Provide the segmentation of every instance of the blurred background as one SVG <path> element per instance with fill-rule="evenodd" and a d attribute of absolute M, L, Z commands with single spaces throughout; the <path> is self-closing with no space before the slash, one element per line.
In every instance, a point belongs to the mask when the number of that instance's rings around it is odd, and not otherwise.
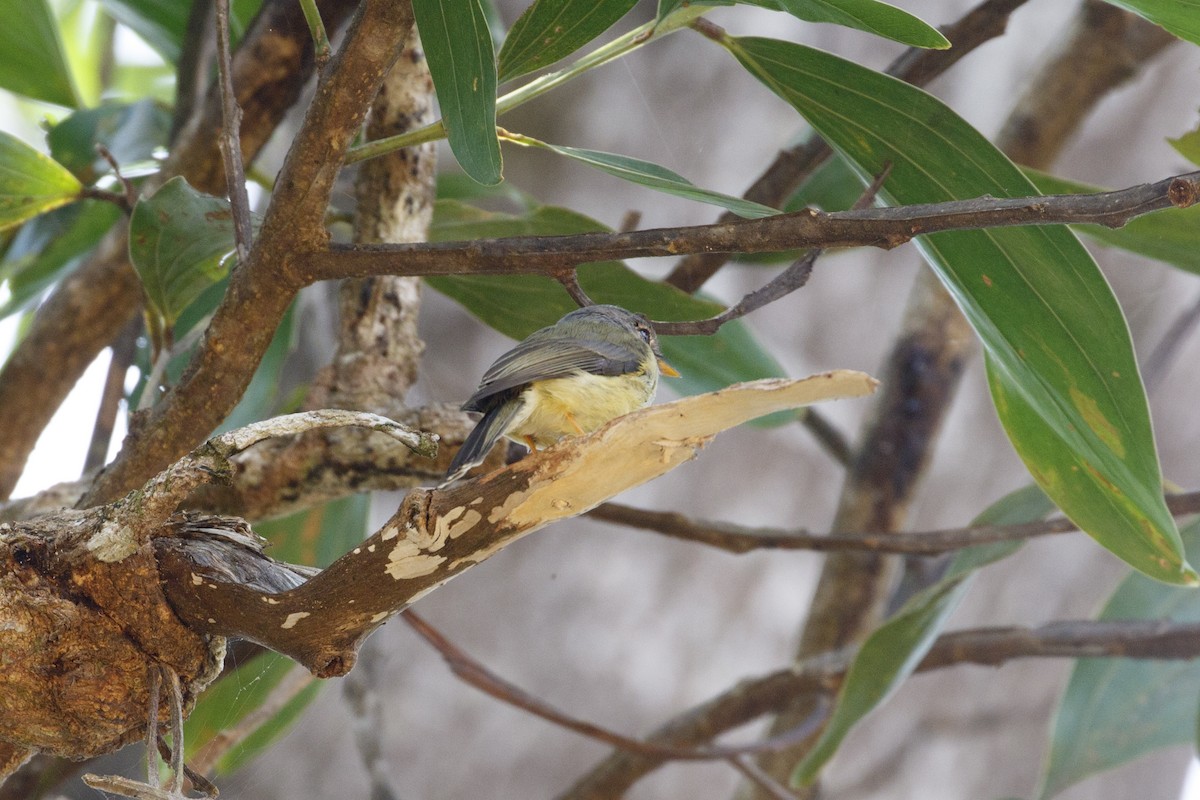
<path fill-rule="evenodd" d="M 489 668 L 563 710 L 628 734 L 639 735 L 741 680 L 788 664 L 823 558 L 803 553 L 733 555 L 578 518 L 533 534 L 426 598 L 415 609 Z M 737 195 L 805 128 L 797 115 L 706 39 L 684 30 L 502 117 L 503 127 L 548 141 L 630 155 L 664 165 L 706 188 Z M 853 734 L 826 773 L 827 796 L 894 799 L 1029 796 L 1035 792 L 1053 710 L 1071 664 L 1040 659 L 992 668 L 961 667 L 916 677 Z M 497 800 L 554 797 L 609 751 L 461 685 L 432 651 L 397 620 L 371 637 L 355 676 L 384 700 L 381 716 L 365 720 L 378 744 L 395 798 L 487 798 Z M 842 470 L 798 424 L 768 429 L 746 426 L 719 436 L 695 461 L 618 499 L 626 504 L 753 526 L 828 530 L 842 482 Z M 835 252 L 820 258 L 808 287 L 748 317 L 747 324 L 793 377 L 840 367 L 877 372 L 892 344 L 920 258 L 911 245 L 888 251 Z M 1115 188 L 1155 180 L 1189 168 L 1165 140 L 1195 126 L 1200 99 L 1200 49 L 1178 45 L 1098 106 L 1052 171 L 1077 180 Z M 951 628 L 1092 617 L 1127 569 L 1081 534 L 1032 541 L 1018 555 L 980 573 Z M 972 360 L 910 518 L 913 531 L 961 525 L 994 500 L 1030 481 L 995 420 L 978 356 Z M 371 796 L 355 735 L 362 725 L 343 680 L 330 681 L 308 713 L 262 759 L 220 783 L 223 797 L 262 800 Z M 929 88 L 986 135 L 995 135 L 1037 67 L 1062 38 L 1080 3 L 1034 0 L 1013 15 L 1007 35 L 983 46 Z M 545 203 L 568 206 L 616 228 L 630 210 L 641 213 L 641 228 L 714 221 L 715 209 L 651 192 L 547 154 L 508 146 L 504 151 L 506 180 Z M 421 323 L 427 349 L 411 404 L 466 399 L 488 364 L 511 344 L 435 291 L 425 291 Z M 1175 269 L 1089 244 L 1124 306 L 1140 355 L 1154 347 L 1171 321 L 1200 295 L 1196 281 Z M 1195 406 L 1199 341 L 1192 340 L 1150 398 L 1165 476 L 1183 487 L 1198 485 Z M 714 10 L 709 18 L 737 35 L 762 35 L 810 44 L 882 70 L 902 48 L 862 33 L 747 7 Z M 1190 756 L 1179 747 L 1090 780 L 1061 795 L 1067 798 L 1178 798 Z M 17 495 L 78 474 L 104 365 L 97 363 L 62 413 L 82 430 L 38 448 L 49 472 L 29 472 Z M 739 782 L 727 764 L 668 765 L 634 787 L 631 798 L 727 798 Z M 729 265 L 705 288 L 728 303 L 768 280 L 778 267 Z M 950 24 L 973 6 L 975 0 L 897 0 L 896 4 L 935 25 Z M 327 287 L 309 296 L 307 335 L 332 343 Z M 820 409 L 853 439 L 869 402 L 847 400 Z M 373 498 L 374 522 L 381 523 L 396 508 L 399 495 Z M 527 2 L 496 0 L 499 13 L 510 26 Z M 673 265 L 665 260 L 634 263 L 648 276 L 663 277 Z M 653 18 L 653 4 L 642 2 L 622 30 Z M 260 165 L 272 173 L 285 144 L 279 140 Z M 456 168 L 443 150 L 442 169 Z"/>

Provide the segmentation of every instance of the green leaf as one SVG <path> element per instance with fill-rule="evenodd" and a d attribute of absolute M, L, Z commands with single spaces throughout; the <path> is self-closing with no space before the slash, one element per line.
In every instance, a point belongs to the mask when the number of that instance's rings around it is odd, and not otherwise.
<path fill-rule="evenodd" d="M 1073 225 L 1072 229 L 1108 246 L 1116 247 L 1173 265 L 1193 273 L 1200 273 L 1200 205 L 1186 208 L 1170 208 L 1135 218 L 1121 228 L 1114 229 L 1099 225 Z M 1025 174 L 1043 194 L 1095 193 L 1107 190 L 1025 168 Z"/>
<path fill-rule="evenodd" d="M 913 672 L 932 645 L 947 619 L 966 592 L 971 574 L 980 568 L 1008 556 L 1022 545 L 1020 541 L 975 546 L 959 553 L 941 580 L 911 597 L 897 613 L 882 625 L 864 642 L 847 673 L 829 721 L 815 745 L 796 767 L 791 777 L 793 784 L 809 784 L 856 724 L 886 700 Z M 995 503 L 973 521 L 975 525 L 1003 525 L 1030 522 L 1045 516 L 1054 506 L 1037 487 L 1028 487 L 1009 494 Z"/>
<path fill-rule="evenodd" d="M 122 215 L 114 204 L 98 201 L 82 201 L 41 215 L 25 223 L 18 231 L 0 263 L 0 279 L 4 280 L 10 296 L 0 307 L 0 319 L 25 308 L 64 273 L 74 268 L 99 242 Z"/>
<path fill-rule="evenodd" d="M 324 568 L 366 539 L 370 500 L 368 493 L 350 496 L 281 518 L 255 524 L 255 531 L 272 543 L 270 555 L 277 560 Z"/>
<path fill-rule="evenodd" d="M 426 278 L 429 285 L 463 305 L 483 322 L 513 339 L 522 339 L 534 331 L 551 324 L 577 306 L 560 284 L 546 276 L 454 276 Z M 666 359 L 682 373 L 682 378 L 664 380 L 663 385 L 680 394 L 693 394 L 721 388 L 735 382 L 784 375 L 781 366 L 756 342 L 746 327 L 736 322 L 724 325 L 714 336 L 664 337 L 661 343 Z M 723 311 L 722 305 L 686 294 L 668 285 L 647 280 L 617 261 L 586 264 L 577 271 L 582 288 L 597 302 L 612 303 L 644 313 L 657 320 L 672 321 L 707 318 Z M 600 223 L 566 209 L 542 206 L 520 216 L 481 211 L 454 201 L 437 201 L 429 240 L 444 241 L 523 235 L 555 235 L 607 230 Z M 774 424 L 790 418 L 788 414 L 765 418 Z"/>
<path fill-rule="evenodd" d="M 1078 659 L 1053 722 L 1051 744 L 1040 796 L 1046 799 L 1091 775 L 1117 766 L 1157 749 L 1195 742 L 1195 715 L 1200 692 L 1200 660 L 1139 660 L 1123 658 Z M 1121 584 L 1102 610 L 1099 620 L 1168 620 L 1179 623 L 1200 623 L 1200 594 L 1192 589 L 1165 586 L 1133 572 Z M 1200 553 L 1200 522 L 1194 522 L 1181 532 L 1191 558 Z"/>
<path fill-rule="evenodd" d="M 0 16 L 5 22 L 0 28 L 0 87 L 31 98 L 69 107 L 77 107 L 80 101 L 71 77 L 57 23 L 46 0 L 0 0 Z"/>
<path fill-rule="evenodd" d="M 1161 477 L 1146 400 L 1126 323 L 1108 284 L 1086 251 L 1066 228 L 1055 225 L 941 233 L 920 238 L 917 244 L 981 338 L 987 354 L 989 380 L 1000 421 L 1035 480 L 1075 523 L 1115 554 L 1146 574 L 1169 583 L 1196 582 L 1197 576 L 1185 562 L 1178 532 L 1162 497 Z M 1017 197 L 1034 193 L 1032 185 L 1010 161 L 949 108 L 923 91 L 820 51 L 770 39 L 727 39 L 725 45 L 748 70 L 796 108 L 865 177 L 894 165 L 880 197 L 895 204 L 927 203 L 984 196 Z"/>
<path fill-rule="evenodd" d="M 867 32 L 911 46 L 921 48 L 944 49 L 949 48 L 951 44 L 940 32 L 917 17 L 895 6 L 876 0 L 758 0 L 755 4 L 784 11 L 802 20 L 817 23 L 830 23 Z"/>
<path fill-rule="evenodd" d="M 1194 164 L 1200 165 L 1200 127 L 1187 132 L 1176 138 L 1168 138 L 1168 143 L 1178 152 Z"/>
<path fill-rule="evenodd" d="M 1178 37 L 1196 44 L 1200 44 L 1200 0 L 1105 0 L 1111 4 L 1134 13 L 1161 27 Z"/>
<path fill-rule="evenodd" d="M 81 184 L 67 169 L 10 134 L 0 132 L 0 231 L 77 199 L 82 188 Z"/>
<path fill-rule="evenodd" d="M 518 134 L 506 134 L 505 138 L 515 143 L 551 151 L 600 170 L 613 176 L 665 193 L 721 207 L 746 218 L 758 218 L 779 214 L 778 210 L 765 205 L 697 187 L 682 176 L 657 164 L 626 156 L 566 146 L 554 145 Z"/>
<path fill-rule="evenodd" d="M 170 0 L 100 0 L 106 11 L 115 19 L 132 30 L 171 64 L 177 63 L 186 29 L 191 4 Z"/>
<path fill-rule="evenodd" d="M 140 198 L 131 214 L 129 252 L 132 263 L 142 281 L 150 307 L 168 325 L 173 325 L 182 311 L 206 289 L 222 279 L 228 271 L 227 257 L 234 248 L 232 213 L 228 201 L 198 192 L 180 176 L 165 183 L 153 196 Z"/>
<path fill-rule="evenodd" d="M 202 694 L 184 726 L 185 758 L 190 761 L 207 747 L 223 731 L 236 728 L 242 720 L 259 708 L 292 669 L 302 669 L 290 659 L 269 650 L 222 677 Z M 269 720 L 217 761 L 214 777 L 230 773 L 254 759 L 273 741 L 286 731 L 327 682 L 314 680 L 289 701 Z"/>
<path fill-rule="evenodd" d="M 96 144 L 103 144 L 115 158 L 124 177 L 131 178 L 157 171 L 158 163 L 154 157 L 156 150 L 166 146 L 171 122 L 170 112 L 150 99 L 130 104 L 106 104 L 96 108 L 74 112 L 50 130 L 46 138 L 52 157 L 76 175 L 82 183 L 91 184 L 101 175 L 112 173 L 111 166 L 96 154 Z"/>
<path fill-rule="evenodd" d="M 503 82 L 547 66 L 569 55 L 594 39 L 618 21 L 636 4 L 636 0 L 536 0 L 518 19 L 513 26 L 498 55 L 499 69 L 499 81 Z"/>
<path fill-rule="evenodd" d="M 478 0 L 414 0 L 413 7 L 441 111 L 449 145 L 463 170 L 476 181 L 488 185 L 498 183 L 502 177 L 502 160 L 496 132 L 496 96 L 497 80 L 495 56 L 485 14 Z"/>

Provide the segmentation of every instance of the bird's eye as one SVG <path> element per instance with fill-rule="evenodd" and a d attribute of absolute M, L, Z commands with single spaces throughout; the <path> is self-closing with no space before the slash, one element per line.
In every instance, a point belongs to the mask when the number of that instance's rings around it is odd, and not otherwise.
<path fill-rule="evenodd" d="M 640 336 L 645 342 L 649 343 L 651 339 L 651 331 L 648 327 L 643 325 L 637 326 L 637 331 Z"/>

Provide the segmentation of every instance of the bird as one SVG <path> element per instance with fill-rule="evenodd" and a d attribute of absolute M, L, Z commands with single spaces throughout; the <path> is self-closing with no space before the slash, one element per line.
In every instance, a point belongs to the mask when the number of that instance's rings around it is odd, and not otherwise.
<path fill-rule="evenodd" d="M 462 406 L 462 410 L 483 414 L 456 454 L 441 485 L 449 484 L 483 461 L 495 442 L 503 436 L 537 450 L 570 435 L 584 435 L 613 419 L 648 405 L 655 395 L 660 374 L 676 378 L 680 374 L 663 359 L 654 329 L 645 316 L 614 305 L 589 305 L 570 312 L 554 324 L 536 331 L 496 360 L 484 374 L 476 391 Z"/>

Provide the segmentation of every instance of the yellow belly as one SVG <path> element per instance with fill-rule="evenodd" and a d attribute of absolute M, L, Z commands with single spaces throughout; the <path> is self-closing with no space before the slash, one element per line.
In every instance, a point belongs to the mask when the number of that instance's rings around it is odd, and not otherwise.
<path fill-rule="evenodd" d="M 546 447 L 564 436 L 590 432 L 617 417 L 646 406 L 652 400 L 657 384 L 657 371 L 617 376 L 602 376 L 586 373 L 540 381 L 530 385 L 522 395 L 525 407 L 505 436 L 526 445 L 531 441 L 537 448 Z"/>

